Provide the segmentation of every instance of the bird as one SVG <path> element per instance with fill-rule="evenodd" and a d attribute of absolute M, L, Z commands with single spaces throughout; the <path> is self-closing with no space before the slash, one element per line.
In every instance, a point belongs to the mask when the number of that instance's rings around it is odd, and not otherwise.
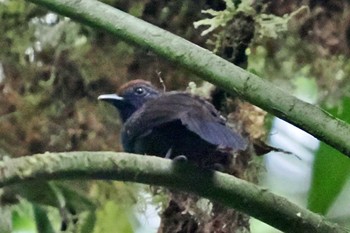
<path fill-rule="evenodd" d="M 159 90 L 149 82 L 141 79 L 137 79 L 128 82 L 121 86 L 115 94 L 104 94 L 99 96 L 98 99 L 113 105 L 118 110 L 122 121 L 121 138 L 122 145 L 125 152 L 147 155 L 153 155 L 166 158 L 175 159 L 179 158 L 197 163 L 201 166 L 208 166 L 218 163 L 226 163 L 230 153 L 247 149 L 247 140 L 240 135 L 239 133 L 228 127 L 225 120 L 210 102 L 201 97 L 182 91 L 171 91 L 167 92 Z"/>

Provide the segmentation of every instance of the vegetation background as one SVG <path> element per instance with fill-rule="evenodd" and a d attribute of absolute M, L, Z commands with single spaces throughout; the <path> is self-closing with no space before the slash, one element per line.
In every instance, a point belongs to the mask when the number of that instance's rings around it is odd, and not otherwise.
<path fill-rule="evenodd" d="M 118 131 L 120 124 L 117 112 L 97 101 L 98 94 L 115 92 L 117 87 L 129 80 L 139 78 L 150 80 L 161 88 L 160 77 L 168 90 L 186 89 L 190 81 L 194 81 L 199 87 L 202 83 L 199 78 L 151 53 L 129 45 L 106 33 L 90 28 L 22 0 L 0 0 L 0 157 L 19 157 L 47 151 L 76 151 L 81 150 L 102 151 L 106 150 L 121 151 Z M 350 122 L 349 78 L 350 68 L 350 2 L 345 0 L 331 1 L 305 0 L 301 1 L 238 1 L 202 0 L 198 1 L 106 0 L 104 2 L 185 38 L 266 79 L 270 80 L 287 92 L 302 96 L 344 120 Z M 145 219 L 151 221 L 157 218 L 154 211 L 161 211 L 167 201 L 167 196 L 144 186 L 119 182 L 55 182 L 1 190 L 0 224 L 3 232 L 35 232 L 39 222 L 52 222 L 52 231 L 63 227 L 60 216 L 66 216 L 65 223 L 78 222 L 79 227 L 67 223 L 66 232 L 89 232 L 134 232 L 151 231 L 143 227 Z M 338 152 L 321 143 L 311 150 L 312 156 L 307 158 L 300 154 L 301 160 L 278 154 L 288 158 L 282 164 L 292 164 L 310 173 L 304 189 L 299 192 L 286 191 L 284 180 L 294 176 L 289 169 L 280 172 L 282 182 L 272 182 L 269 164 L 254 174 L 256 180 L 284 195 L 290 194 L 295 201 L 344 225 L 349 225 L 350 207 L 348 195 L 349 187 L 350 160 Z M 273 116 L 265 115 L 261 110 L 248 107 L 253 123 L 246 123 L 251 137 L 262 139 L 280 135 L 275 127 Z M 272 231 L 254 222 L 251 227 L 253 232 Z M 254 162 L 264 166 L 260 158 L 253 158 Z M 154 210 L 149 213 L 150 205 L 156 206 Z M 266 124 L 257 124 L 257 120 Z M 271 161 L 271 155 L 265 161 Z"/>

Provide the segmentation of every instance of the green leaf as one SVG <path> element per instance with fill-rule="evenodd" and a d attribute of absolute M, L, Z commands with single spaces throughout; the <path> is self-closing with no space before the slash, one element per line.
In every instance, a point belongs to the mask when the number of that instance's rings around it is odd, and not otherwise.
<path fill-rule="evenodd" d="M 92 210 L 96 207 L 92 200 L 90 200 L 87 194 L 84 194 L 82 188 L 78 186 L 73 182 L 65 182 L 53 181 L 49 182 L 39 181 L 31 181 L 33 182 L 20 184 L 12 186 L 13 191 L 17 192 L 21 196 L 29 201 L 33 203 L 52 206 L 57 208 L 61 208 L 65 206 L 76 210 L 77 212 L 89 210 Z"/>
<path fill-rule="evenodd" d="M 96 220 L 96 215 L 94 211 L 85 211 L 84 213 L 80 214 L 79 220 L 77 224 L 78 224 L 78 230 L 75 232 L 85 233 L 89 233 L 93 232 L 95 226 Z"/>
<path fill-rule="evenodd" d="M 6 206 L 0 205 L 0 232 L 5 233 L 11 233 L 12 231 L 12 211 L 10 207 L 8 206 Z"/>
<path fill-rule="evenodd" d="M 34 217 L 32 203 L 28 202 L 24 200 L 22 200 L 16 205 L 12 206 L 12 232 L 27 232 L 31 233 L 32 232 L 36 232 L 35 222 Z"/>
<path fill-rule="evenodd" d="M 29 201 L 37 204 L 48 205 L 58 207 L 60 207 L 55 192 L 50 185 L 49 182 L 41 181 L 31 181 L 33 182 L 24 183 L 16 185 L 15 185 L 11 187 L 12 191 L 17 193 L 22 197 Z"/>
<path fill-rule="evenodd" d="M 130 209 L 124 209 L 121 202 L 120 206 L 113 201 L 106 201 L 100 210 L 97 211 L 97 216 L 96 225 L 94 231 L 94 233 L 114 232 L 115 233 L 130 233 L 134 232 L 132 226 L 129 210 L 130 212 Z"/>
<path fill-rule="evenodd" d="M 349 177 L 350 173 L 350 159 L 346 157 L 342 154 L 324 143 L 322 143 L 315 157 L 311 187 L 308 200 L 308 208 L 313 211 L 325 215 L 339 194 L 342 190 L 344 185 Z M 350 123 L 350 99 L 345 97 L 341 106 L 334 108 L 328 110 L 331 114 L 349 123 Z"/>
<path fill-rule="evenodd" d="M 33 210 L 35 218 L 37 229 L 38 233 L 53 233 L 55 232 L 49 219 L 47 211 L 43 207 L 39 205 L 33 204 Z"/>
<path fill-rule="evenodd" d="M 65 205 L 69 208 L 73 209 L 78 212 L 90 211 L 94 211 L 96 207 L 93 198 L 90 198 L 87 193 L 84 193 L 84 191 L 83 187 L 79 187 L 76 182 L 72 181 L 68 182 L 67 181 L 63 182 L 56 181 L 55 183 L 51 182 L 51 184 L 53 183 L 59 190 L 61 192 L 65 199 Z M 81 185 L 84 182 L 80 181 Z"/>

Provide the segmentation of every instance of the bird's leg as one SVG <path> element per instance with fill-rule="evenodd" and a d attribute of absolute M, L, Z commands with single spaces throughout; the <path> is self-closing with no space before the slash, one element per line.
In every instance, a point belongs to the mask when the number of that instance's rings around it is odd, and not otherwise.
<path fill-rule="evenodd" d="M 177 155 L 179 156 L 175 156 L 173 159 L 174 162 L 184 162 L 188 161 L 188 158 L 184 155 Z M 171 159 L 173 149 L 172 151 L 172 148 L 170 148 L 167 152 L 165 156 L 166 159 Z"/>
<path fill-rule="evenodd" d="M 167 152 L 165 156 L 166 159 L 171 159 L 172 152 L 172 148 L 170 148 Z"/>

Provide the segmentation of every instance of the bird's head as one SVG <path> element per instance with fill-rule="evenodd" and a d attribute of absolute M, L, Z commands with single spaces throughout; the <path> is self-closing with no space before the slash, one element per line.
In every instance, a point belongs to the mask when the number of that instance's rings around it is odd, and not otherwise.
<path fill-rule="evenodd" d="M 160 91 L 154 87 L 151 83 L 141 79 L 137 79 L 129 82 L 123 85 L 118 89 L 117 94 L 104 94 L 99 96 L 98 99 L 105 101 L 111 104 L 117 108 L 119 112 L 123 122 L 124 122 L 137 110 L 146 102 L 152 99 L 156 98 L 160 95 Z"/>

